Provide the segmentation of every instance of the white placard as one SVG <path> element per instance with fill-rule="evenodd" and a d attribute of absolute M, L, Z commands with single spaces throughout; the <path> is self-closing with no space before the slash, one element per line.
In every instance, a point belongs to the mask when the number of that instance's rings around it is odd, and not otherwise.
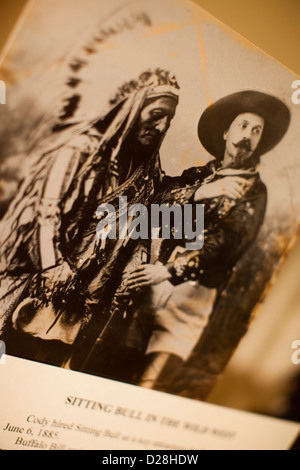
<path fill-rule="evenodd" d="M 7 356 L 6 364 L 0 367 L 1 391 L 0 448 L 7 450 L 59 450 L 248 450 L 288 450 L 299 433 L 300 428 L 297 424 L 228 409 L 104 379 Z"/>

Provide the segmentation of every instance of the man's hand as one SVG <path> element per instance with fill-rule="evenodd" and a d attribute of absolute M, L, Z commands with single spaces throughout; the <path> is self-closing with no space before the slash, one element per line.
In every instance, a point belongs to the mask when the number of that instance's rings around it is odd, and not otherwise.
<path fill-rule="evenodd" d="M 171 278 L 171 275 L 166 267 L 162 265 L 157 264 L 155 265 L 147 264 L 141 266 L 133 271 L 130 272 L 125 275 L 124 280 L 126 281 L 128 289 L 131 290 L 142 289 L 142 288 L 159 284 Z"/>
<path fill-rule="evenodd" d="M 196 191 L 195 196 L 195 203 L 205 199 L 209 199 L 217 197 L 226 196 L 232 199 L 237 199 L 243 196 L 246 191 L 250 185 L 247 179 L 241 177 L 235 176 L 228 176 L 211 183 L 202 186 Z"/>
<path fill-rule="evenodd" d="M 45 295 L 47 299 L 51 298 L 53 294 L 57 294 L 59 292 L 63 293 L 69 286 L 69 284 L 74 278 L 74 273 L 67 262 L 63 262 L 62 264 L 49 269 L 44 271 L 33 278 L 31 290 L 31 294 L 34 298 L 36 296 Z"/>
<path fill-rule="evenodd" d="M 42 275 L 45 280 L 46 285 L 50 288 L 54 288 L 59 285 L 64 284 L 71 280 L 74 274 L 69 265 L 67 262 L 64 262 L 60 265 L 56 266 L 48 271 L 47 271 Z"/>

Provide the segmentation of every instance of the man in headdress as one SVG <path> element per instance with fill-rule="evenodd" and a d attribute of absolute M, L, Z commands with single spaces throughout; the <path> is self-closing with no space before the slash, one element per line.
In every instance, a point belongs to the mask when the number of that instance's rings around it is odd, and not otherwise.
<path fill-rule="evenodd" d="M 216 159 L 205 167 L 195 168 L 185 171 L 180 179 L 176 179 L 161 195 L 161 202 L 184 204 L 188 202 L 205 204 L 205 240 L 203 249 L 189 252 L 184 249 L 184 240 L 180 247 L 177 241 L 163 241 L 158 259 L 159 264 L 164 266 L 166 274 L 165 282 L 158 286 L 152 288 L 157 301 L 157 310 L 152 334 L 146 351 L 148 366 L 139 384 L 149 387 L 159 387 L 159 376 L 164 380 L 166 371 L 176 373 L 178 363 L 188 359 L 209 320 L 216 299 L 225 287 L 236 264 L 256 238 L 264 219 L 267 201 L 267 192 L 257 169 L 261 156 L 272 150 L 281 140 L 287 131 L 290 121 L 290 112 L 284 103 L 272 96 L 254 91 L 244 91 L 225 97 L 206 109 L 200 119 L 198 133 L 200 141 L 204 147 Z M 151 286 L 155 267 L 146 265 L 130 274 L 128 282 L 132 289 Z"/>
<path fill-rule="evenodd" d="M 179 87 L 175 78 L 165 71 L 159 69 L 143 73 L 138 80 L 129 82 L 120 88 L 109 112 L 102 118 L 92 123 L 79 132 L 75 128 L 69 141 L 46 151 L 36 159 L 1 224 L 0 246 L 1 252 L 1 328 L 8 345 L 8 352 L 18 350 L 22 355 L 22 346 L 28 337 L 38 338 L 37 351 L 42 346 L 42 340 L 54 341 L 56 351 L 58 341 L 62 344 L 71 345 L 80 332 L 90 321 L 95 309 L 99 312 L 105 303 L 109 301 L 118 284 L 123 265 L 131 254 L 125 240 L 109 240 L 104 247 L 97 241 L 96 234 L 97 219 L 93 216 L 99 204 L 106 203 L 115 204 L 121 194 L 127 197 L 128 209 L 132 204 L 141 203 L 147 205 L 162 177 L 159 154 L 159 149 L 176 111 Z M 16 348 L 17 337 L 13 330 L 18 330 L 20 349 Z M 31 353 L 35 357 L 33 342 L 30 343 Z"/>

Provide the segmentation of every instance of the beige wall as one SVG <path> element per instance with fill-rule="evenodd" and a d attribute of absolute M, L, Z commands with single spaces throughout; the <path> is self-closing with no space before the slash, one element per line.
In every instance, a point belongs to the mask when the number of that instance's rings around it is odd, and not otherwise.
<path fill-rule="evenodd" d="M 242 2 L 239 0 L 192 0 L 196 3 L 214 15 L 229 26 L 260 47 L 290 69 L 300 75 L 300 29 L 299 25 L 300 15 L 300 0 L 252 0 L 248 2 Z M 20 12 L 26 3 L 26 0 L 0 0 L 0 48 L 2 48 L 8 35 L 16 20 Z M 58 2 L 60 0 L 53 0 L 53 3 Z"/>
<path fill-rule="evenodd" d="M 27 0 L 0 0 L 0 50 L 4 46 L 5 42 L 11 31 L 22 9 L 26 5 Z"/>
<path fill-rule="evenodd" d="M 300 0 L 253 0 L 246 2 L 238 0 L 194 0 L 194 2 L 208 11 L 239 33 L 245 37 L 293 71 L 300 75 Z"/>

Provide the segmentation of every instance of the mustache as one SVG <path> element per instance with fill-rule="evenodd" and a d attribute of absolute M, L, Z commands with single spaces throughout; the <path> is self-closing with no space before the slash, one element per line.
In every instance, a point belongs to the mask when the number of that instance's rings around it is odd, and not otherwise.
<path fill-rule="evenodd" d="M 237 143 L 232 144 L 237 148 L 248 151 L 250 151 L 252 150 L 251 143 L 249 139 L 243 139 Z"/>

